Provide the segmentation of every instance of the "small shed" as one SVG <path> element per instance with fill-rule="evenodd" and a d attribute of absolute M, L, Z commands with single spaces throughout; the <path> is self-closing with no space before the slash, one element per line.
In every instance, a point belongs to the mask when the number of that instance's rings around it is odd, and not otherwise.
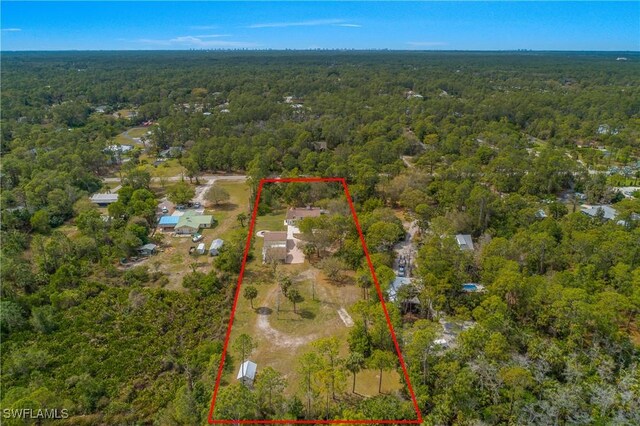
<path fill-rule="evenodd" d="M 197 247 L 196 252 L 197 254 L 201 255 L 205 253 L 205 245 L 204 243 L 200 243 Z"/>
<path fill-rule="evenodd" d="M 245 362 L 241 364 L 237 377 L 237 379 L 247 387 L 252 387 L 253 383 L 255 379 L 257 369 L 257 365 L 253 362 L 249 361 L 245 361 Z"/>
<path fill-rule="evenodd" d="M 457 234 L 455 237 L 460 249 L 464 251 L 465 250 L 473 251 L 474 250 L 474 246 L 472 238 L 472 236 L 468 234 Z"/>
<path fill-rule="evenodd" d="M 216 239 L 212 241 L 212 242 L 209 249 L 209 254 L 212 256 L 217 256 L 224 243 L 225 242 L 221 239 Z"/>
<path fill-rule="evenodd" d="M 157 244 L 149 243 L 142 246 L 137 249 L 139 254 L 143 256 L 150 256 L 156 253 Z"/>

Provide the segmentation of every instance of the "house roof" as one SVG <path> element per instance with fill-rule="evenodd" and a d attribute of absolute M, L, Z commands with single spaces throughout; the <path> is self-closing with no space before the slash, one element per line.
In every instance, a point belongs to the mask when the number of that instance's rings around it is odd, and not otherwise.
<path fill-rule="evenodd" d="M 286 259 L 287 255 L 287 251 L 286 246 L 282 245 L 274 245 L 265 247 L 264 256 L 265 260 L 282 260 Z"/>
<path fill-rule="evenodd" d="M 209 215 L 186 214 L 180 216 L 176 227 L 187 227 L 195 229 L 198 229 L 203 226 L 211 224 L 213 221 L 213 216 Z"/>
<path fill-rule="evenodd" d="M 156 249 L 157 245 L 152 243 L 148 243 L 138 248 L 138 250 L 143 251 L 143 250 L 148 251 L 152 251 Z"/>
<path fill-rule="evenodd" d="M 317 217 L 321 215 L 322 211 L 320 208 L 310 207 L 305 208 L 291 208 L 287 211 L 286 216 L 286 220 L 291 220 L 300 219 L 308 217 Z"/>
<path fill-rule="evenodd" d="M 225 242 L 221 239 L 217 239 L 213 240 L 210 246 L 210 250 L 214 249 L 218 249 L 222 247 L 224 243 Z"/>
<path fill-rule="evenodd" d="M 257 365 L 250 361 L 246 361 L 242 363 L 238 372 L 237 379 L 239 380 L 243 378 L 247 378 L 251 380 L 255 379 L 257 369 Z"/>
<path fill-rule="evenodd" d="M 467 234 L 458 234 L 455 236 L 458 246 L 459 244 L 460 249 L 465 250 L 472 250 L 475 248 L 474 247 L 471 235 Z"/>
<path fill-rule="evenodd" d="M 287 232 L 283 231 L 269 231 L 264 234 L 264 241 L 267 242 L 275 242 L 286 241 L 287 239 Z"/>
<path fill-rule="evenodd" d="M 93 195 L 92 195 L 90 199 L 92 202 L 97 203 L 113 203 L 118 201 L 119 194 L 115 193 L 97 193 Z"/>
<path fill-rule="evenodd" d="M 108 151 L 125 153 L 133 149 L 134 147 L 133 145 L 125 144 L 113 144 L 115 145 L 110 145 L 105 149 Z"/>
<path fill-rule="evenodd" d="M 180 217 L 178 216 L 174 216 L 166 215 L 161 217 L 159 221 L 159 225 L 173 225 L 173 226 L 177 225 L 180 219 Z"/>
<path fill-rule="evenodd" d="M 398 290 L 403 286 L 412 284 L 412 279 L 407 277 L 396 277 L 394 281 L 391 283 L 387 292 L 390 301 L 395 301 Z"/>
<path fill-rule="evenodd" d="M 584 205 L 580 211 L 592 217 L 597 217 L 601 209 L 604 215 L 603 218 L 610 220 L 615 218 L 618 214 L 617 210 L 609 205 Z"/>

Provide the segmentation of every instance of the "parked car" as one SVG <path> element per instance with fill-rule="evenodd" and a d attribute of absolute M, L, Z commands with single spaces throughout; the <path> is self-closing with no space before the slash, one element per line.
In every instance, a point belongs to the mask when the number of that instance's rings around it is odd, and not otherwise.
<path fill-rule="evenodd" d="M 179 204 L 175 207 L 179 210 L 183 210 L 185 209 L 185 205 Z"/>
<path fill-rule="evenodd" d="M 197 233 L 192 236 L 192 241 L 195 242 L 201 241 L 203 239 L 203 235 Z"/>
<path fill-rule="evenodd" d="M 199 202 L 195 202 L 194 204 L 194 208 L 199 208 L 201 207 L 201 203 Z"/>
<path fill-rule="evenodd" d="M 167 207 L 165 206 L 162 207 L 162 212 L 163 214 L 167 214 L 169 211 Z"/>

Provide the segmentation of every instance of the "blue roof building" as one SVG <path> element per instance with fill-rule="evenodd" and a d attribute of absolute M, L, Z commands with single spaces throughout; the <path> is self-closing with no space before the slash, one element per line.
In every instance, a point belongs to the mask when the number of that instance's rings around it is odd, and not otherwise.
<path fill-rule="evenodd" d="M 176 225 L 177 225 L 181 217 L 177 216 L 170 216 L 166 215 L 161 217 L 158 224 L 161 229 L 165 230 L 170 229 L 174 229 Z"/>

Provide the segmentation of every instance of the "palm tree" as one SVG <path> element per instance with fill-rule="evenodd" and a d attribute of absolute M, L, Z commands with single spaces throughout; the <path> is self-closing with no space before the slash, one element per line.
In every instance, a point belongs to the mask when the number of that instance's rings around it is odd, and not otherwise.
<path fill-rule="evenodd" d="M 286 297 L 293 303 L 294 309 L 294 313 L 297 313 L 296 306 L 296 304 L 301 302 L 305 300 L 304 299 L 300 294 L 297 289 L 293 288 L 295 289 L 291 289 L 287 292 Z"/>
<path fill-rule="evenodd" d="M 244 298 L 250 300 L 251 308 L 254 309 L 253 302 L 253 300 L 257 297 L 258 293 L 257 289 L 255 287 L 251 286 L 247 286 L 244 290 L 243 294 Z"/>
<path fill-rule="evenodd" d="M 245 223 L 248 219 L 248 217 L 246 213 L 242 212 L 243 213 L 239 213 L 236 218 L 237 220 L 241 225 L 241 227 L 245 227 Z"/>

